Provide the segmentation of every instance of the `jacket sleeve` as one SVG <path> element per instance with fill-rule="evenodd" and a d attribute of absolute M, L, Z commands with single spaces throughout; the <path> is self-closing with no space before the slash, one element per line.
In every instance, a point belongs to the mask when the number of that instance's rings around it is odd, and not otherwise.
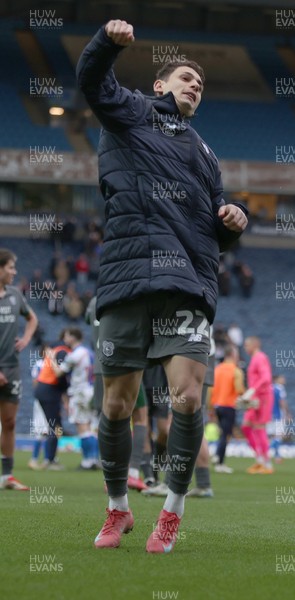
<path fill-rule="evenodd" d="M 218 216 L 218 212 L 221 206 L 226 205 L 225 201 L 223 197 L 223 187 L 221 178 L 221 174 L 217 162 L 216 171 L 216 175 L 214 188 L 213 188 L 211 193 L 211 197 L 213 208 L 215 225 L 220 252 L 224 252 L 241 236 L 242 232 L 237 232 L 229 230 L 223 223 L 221 218 Z M 247 217 L 248 211 L 242 204 L 235 202 L 231 203 L 238 207 L 244 212 Z"/>
<path fill-rule="evenodd" d="M 130 90 L 120 86 L 115 77 L 112 66 L 118 54 L 125 48 L 114 43 L 107 35 L 103 26 L 98 31 L 87 46 L 86 46 L 79 59 L 76 71 L 78 85 L 84 94 L 88 103 L 92 110 L 105 128 L 112 128 L 120 126 L 126 128 L 132 126 L 137 121 L 144 107 L 144 97 L 137 93 L 133 94 Z"/>

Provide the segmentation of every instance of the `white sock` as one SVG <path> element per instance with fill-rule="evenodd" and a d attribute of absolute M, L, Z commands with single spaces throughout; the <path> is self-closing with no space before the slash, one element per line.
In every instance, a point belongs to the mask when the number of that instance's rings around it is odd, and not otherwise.
<path fill-rule="evenodd" d="M 172 491 L 168 488 L 168 493 L 163 509 L 169 512 L 176 513 L 178 517 L 182 517 L 184 510 L 185 495 L 183 494 L 177 494 Z"/>
<path fill-rule="evenodd" d="M 81 460 L 81 466 L 85 468 L 87 468 L 91 467 L 93 463 L 93 459 L 85 459 L 85 458 Z"/>
<path fill-rule="evenodd" d="M 124 511 L 128 512 L 129 508 L 128 503 L 128 498 L 126 493 L 124 496 L 118 497 L 109 497 L 109 509 L 112 510 L 116 509 L 116 510 L 120 511 Z"/>
<path fill-rule="evenodd" d="M 263 465 L 264 463 L 264 461 L 263 456 L 257 456 L 257 464 Z"/>
<path fill-rule="evenodd" d="M 133 468 L 129 468 L 129 476 L 137 479 L 139 478 L 139 469 Z"/>

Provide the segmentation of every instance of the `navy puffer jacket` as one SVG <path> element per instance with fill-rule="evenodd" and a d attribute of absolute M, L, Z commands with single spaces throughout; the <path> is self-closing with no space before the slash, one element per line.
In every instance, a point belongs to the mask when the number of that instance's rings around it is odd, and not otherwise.
<path fill-rule="evenodd" d="M 105 307 L 143 295 L 165 290 L 172 292 L 182 291 L 196 297 L 196 308 L 203 309 L 210 323 L 214 319 L 218 290 L 217 277 L 220 251 L 225 250 L 241 235 L 228 230 L 217 215 L 219 208 L 224 204 L 221 177 L 217 159 L 211 150 L 189 124 L 181 118 L 172 93 L 157 97 L 146 97 L 138 91 L 134 93 L 118 85 L 111 65 L 122 48 L 113 43 L 102 27 L 82 53 L 77 68 L 78 83 L 92 109 L 103 126 L 99 146 L 99 178 L 101 190 L 106 202 L 106 217 L 105 236 L 99 278 L 97 309 L 98 318 Z"/>

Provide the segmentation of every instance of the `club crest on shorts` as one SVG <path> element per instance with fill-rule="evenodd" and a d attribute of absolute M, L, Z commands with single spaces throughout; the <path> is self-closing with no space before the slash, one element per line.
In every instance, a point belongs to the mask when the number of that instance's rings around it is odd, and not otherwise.
<path fill-rule="evenodd" d="M 103 341 L 102 346 L 102 350 L 104 355 L 108 357 L 112 356 L 114 352 L 114 346 L 113 342 L 109 341 Z"/>

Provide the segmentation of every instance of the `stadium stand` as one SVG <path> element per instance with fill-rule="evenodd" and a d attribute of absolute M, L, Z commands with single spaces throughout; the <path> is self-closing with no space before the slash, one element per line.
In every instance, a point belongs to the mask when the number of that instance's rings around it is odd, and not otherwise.
<path fill-rule="evenodd" d="M 288 299 L 282 299 L 282 294 L 276 293 L 282 283 L 288 289 L 294 270 L 294 250 L 263 248 L 239 248 L 236 258 L 240 261 L 245 261 L 253 269 L 255 277 L 255 283 L 252 296 L 244 299 L 232 274 L 232 292 L 229 297 L 219 297 L 215 323 L 220 322 L 224 323 L 227 328 L 232 321 L 238 323 L 246 335 L 256 335 L 261 337 L 265 350 L 270 358 L 274 372 L 286 376 L 288 397 L 290 402 L 290 407 L 295 407 L 295 401 L 294 342 L 294 338 L 290 325 L 293 321 L 293 314 L 294 310 L 292 292 Z M 285 355 L 293 357 L 285 370 L 280 366 L 282 362 L 278 358 L 283 350 L 287 351 Z"/>
<path fill-rule="evenodd" d="M 99 139 L 99 129 L 97 128 L 93 128 L 87 127 L 86 132 L 87 139 L 88 139 L 94 149 L 97 150 Z"/>
<path fill-rule="evenodd" d="M 288 146 L 295 135 L 295 121 L 292 103 L 286 98 L 280 100 L 275 93 L 276 77 L 290 78 L 292 74 L 280 51 L 286 42 L 283 36 L 198 32 L 160 29 L 138 28 L 137 38 L 142 45 L 142 56 L 151 63 L 150 48 L 154 43 L 173 43 L 177 39 L 179 44 L 198 45 L 206 58 L 206 47 L 214 46 L 223 49 L 239 48 L 244 59 L 245 68 L 254 68 L 258 92 L 261 91 L 261 99 L 243 100 L 237 98 L 237 84 L 226 90 L 229 99 L 224 99 L 225 88 L 218 93 L 219 73 L 215 78 L 209 73 L 207 90 L 192 124 L 221 160 L 275 161 L 275 145 Z M 279 303 L 275 295 L 274 282 L 290 279 L 289 271 L 292 267 L 292 250 L 240 248 L 238 258 L 248 263 L 254 271 L 255 285 L 252 297 L 243 299 L 233 275 L 232 293 L 228 298 L 220 297 L 217 315 L 217 320 L 228 324 L 235 319 L 246 333 L 254 333 L 261 336 L 273 361 L 280 346 L 289 347 L 292 343 L 289 327 L 283 325 L 292 320 L 292 303 L 285 301 L 282 305 L 285 319 L 277 331 L 273 326 L 277 319 Z M 9 60 L 2 60 L 0 68 L 0 109 L 2 117 L 0 125 L 0 144 L 3 149 L 28 149 L 28 139 L 30 146 L 54 146 L 57 151 L 74 151 L 66 131 L 61 127 L 37 124 L 32 121 L 23 98 L 24 94 L 29 95 L 29 79 L 37 76 L 31 69 L 16 35 L 17 31 L 27 31 L 27 24 L 22 19 L 1 19 L 0 24 L 0 48 L 3 55 L 9 56 Z M 76 43 L 79 37 L 82 45 L 95 33 L 96 27 L 92 25 L 65 23 L 62 32 L 55 30 L 35 30 L 32 34 L 57 83 L 70 90 L 76 90 L 75 67 L 77 50 Z M 38 263 L 46 274 L 53 251 L 49 241 L 18 239 L 17 244 L 8 237 L 2 240 L 2 244 L 15 250 L 19 256 L 18 265 L 19 276 L 30 278 L 37 248 Z M 23 431 L 29 417 L 28 405 L 31 401 L 28 362 L 29 352 L 27 348 L 21 357 L 24 374 L 24 400 L 18 422 L 18 431 Z M 97 149 L 100 128 L 86 118 L 84 134 L 93 150 Z M 46 336 L 52 332 L 52 318 L 43 307 L 35 306 Z M 68 322 L 64 316 L 55 316 L 54 321 L 54 332 L 59 330 Z M 76 245 L 63 248 L 65 253 L 77 255 L 81 249 Z M 292 389 L 295 383 L 295 377 L 291 370 L 287 375 L 288 387 Z M 132 65 L 132 77 L 137 88 L 137 69 L 145 65 Z M 124 60 L 117 68 L 124 76 Z M 81 325 L 90 340 L 89 331 L 82 321 Z M 149 64 L 149 69 L 156 71 L 159 66 Z M 294 42 L 289 40 L 289 48 L 294 50 Z"/>
<path fill-rule="evenodd" d="M 248 298 L 242 297 L 235 275 L 231 275 L 232 283 L 230 296 L 219 298 L 216 321 L 228 327 L 231 322 L 238 322 L 245 335 L 257 335 L 261 337 L 265 349 L 270 357 L 274 370 L 278 372 L 283 370 L 276 367 L 276 351 L 292 348 L 293 340 L 293 334 L 289 324 L 293 322 L 293 301 L 276 299 L 276 284 L 289 281 L 292 267 L 294 262 L 292 249 L 252 248 L 246 248 L 240 247 L 235 254 L 235 259 L 249 264 L 255 274 L 255 284 L 252 296 Z M 24 275 L 28 280 L 32 275 L 32 265 L 37 252 L 38 256 L 38 267 L 42 269 L 45 278 L 49 275 L 49 266 L 54 251 L 49 241 L 20 239 L 16 242 L 9 238 L 2 238 L 2 244 L 17 252 L 19 258 L 17 264 L 18 274 L 16 282 Z M 31 412 L 32 404 L 30 372 L 30 351 L 35 352 L 36 348 L 32 345 L 21 354 L 21 361 L 24 385 L 23 400 L 18 420 L 18 432 L 27 430 Z M 30 301 L 39 318 L 41 327 L 44 331 L 44 338 L 52 340 L 62 328 L 70 323 L 64 315 L 51 316 L 40 302 Z M 290 406 L 295 406 L 295 377 L 294 368 L 288 368 L 283 372 L 287 379 L 287 388 Z M 79 243 L 65 245 L 62 249 L 63 256 L 71 255 L 78 256 L 80 249 Z M 91 344 L 91 333 L 87 325 L 80 318 L 79 325 L 84 332 L 87 342 Z M 278 315 L 281 315 L 281 320 L 278 324 Z M 89 289 L 94 289 L 90 282 Z"/>
<path fill-rule="evenodd" d="M 18 90 L 28 90 L 29 84 L 29 78 L 33 76 L 33 75 L 26 62 L 14 35 L 14 29 L 20 28 L 24 27 L 22 21 L 18 20 L 0 19 L 0 44 L 1 56 L 7 59 L 1 60 L 0 67 L 0 77 L 1 85 L 7 81 Z"/>
<path fill-rule="evenodd" d="M 290 137 L 295 138 L 295 118 L 287 103 L 260 103 L 220 101 L 206 100 L 200 105 L 197 115 L 193 121 L 193 125 L 204 140 L 211 146 L 218 158 L 223 159 L 269 161 L 274 161 L 277 145 L 289 147 Z"/>
<path fill-rule="evenodd" d="M 289 78 L 293 76 L 279 51 L 287 44 L 283 36 L 268 36 L 197 32 L 195 33 L 160 29 L 156 30 L 142 28 L 137 31 L 138 40 L 149 40 L 149 45 L 162 39 L 166 44 L 180 38 L 184 46 L 188 43 L 192 49 L 192 43 L 202 45 L 201 56 L 204 48 L 219 44 L 221 48 L 239 48 L 244 52 L 248 62 L 248 67 L 254 68 L 261 79 L 261 86 L 268 90 L 269 97 L 267 103 L 262 93 L 261 101 L 251 101 L 223 100 L 224 90 L 218 94 L 218 76 L 213 86 L 214 92 L 212 97 L 212 76 L 210 72 L 211 87 L 205 96 L 192 123 L 200 134 L 212 147 L 219 158 L 224 159 L 269 161 L 274 160 L 276 144 L 288 146 L 295 133 L 295 120 L 291 102 L 286 97 L 282 100 L 275 96 L 276 77 Z M 27 148 L 27 139 L 32 145 L 47 146 L 55 146 L 56 151 L 72 151 L 73 147 L 63 128 L 38 125 L 32 122 L 20 97 L 21 93 L 29 93 L 29 79 L 37 74 L 32 73 L 14 33 L 27 28 L 22 20 L 5 19 L 0 21 L 1 33 L 0 45 L 3 54 L 9 53 L 10 61 L 2 61 L 0 69 L 0 109 L 3 116 L 0 127 L 1 146 L 8 148 Z M 62 34 L 57 30 L 35 30 L 34 36 L 50 67 L 57 83 L 62 83 L 65 89 L 75 89 L 75 63 L 77 50 L 75 50 L 77 35 L 84 40 L 91 37 L 95 30 L 94 26 L 85 26 L 81 27 L 76 24 L 65 24 Z M 86 126 L 84 134 L 95 151 L 98 141 L 98 132 L 96 128 Z M 228 87 L 229 96 L 235 93 L 234 85 Z M 289 49 L 293 49 L 292 42 L 289 42 Z"/>
<path fill-rule="evenodd" d="M 76 83 L 75 72 L 73 64 L 71 63 L 62 43 L 61 35 L 57 30 L 52 32 L 51 30 L 46 31 L 36 30 L 36 36 L 39 43 L 44 52 L 49 63 L 53 71 L 63 83 L 64 87 L 76 87 Z"/>
<path fill-rule="evenodd" d="M 17 241 L 10 238 L 1 237 L 1 245 L 15 251 L 18 257 L 17 266 L 18 274 L 15 281 L 16 286 L 23 276 L 28 280 L 32 279 L 34 267 L 42 270 L 43 275 L 43 279 L 49 278 L 50 274 L 50 263 L 53 256 L 54 249 L 49 241 L 23 239 L 19 238 Z M 22 352 L 20 361 L 21 365 L 23 381 L 23 399 L 18 417 L 17 432 L 29 431 L 29 422 L 32 415 L 33 399 L 31 377 L 31 369 L 38 352 L 38 348 L 33 342 Z M 38 317 L 44 340 L 54 342 L 57 338 L 59 333 L 64 327 L 69 326 L 70 321 L 63 315 L 57 315 L 53 317 L 49 314 L 45 303 L 34 300 L 27 296 L 29 302 Z M 75 259 L 79 254 L 81 248 L 79 243 L 74 243 L 70 244 L 64 244 L 62 248 L 62 255 L 65 257 L 71 254 Z M 79 326 L 83 331 L 88 345 L 91 345 L 91 332 L 83 318 L 79 320 Z M 93 292 L 94 282 L 89 282 L 87 289 Z M 38 262 L 35 260 L 38 255 Z"/>
<path fill-rule="evenodd" d="M 36 125 L 32 123 L 14 87 L 6 83 L 1 83 L 0 90 L 0 108 L 1 114 L 0 133 L 1 147 L 5 148 L 22 149 L 29 150 L 28 139 L 30 147 L 39 147 L 48 146 L 55 147 L 55 151 L 72 151 L 72 147 L 69 143 L 62 128 L 51 128 L 47 126 Z"/>

